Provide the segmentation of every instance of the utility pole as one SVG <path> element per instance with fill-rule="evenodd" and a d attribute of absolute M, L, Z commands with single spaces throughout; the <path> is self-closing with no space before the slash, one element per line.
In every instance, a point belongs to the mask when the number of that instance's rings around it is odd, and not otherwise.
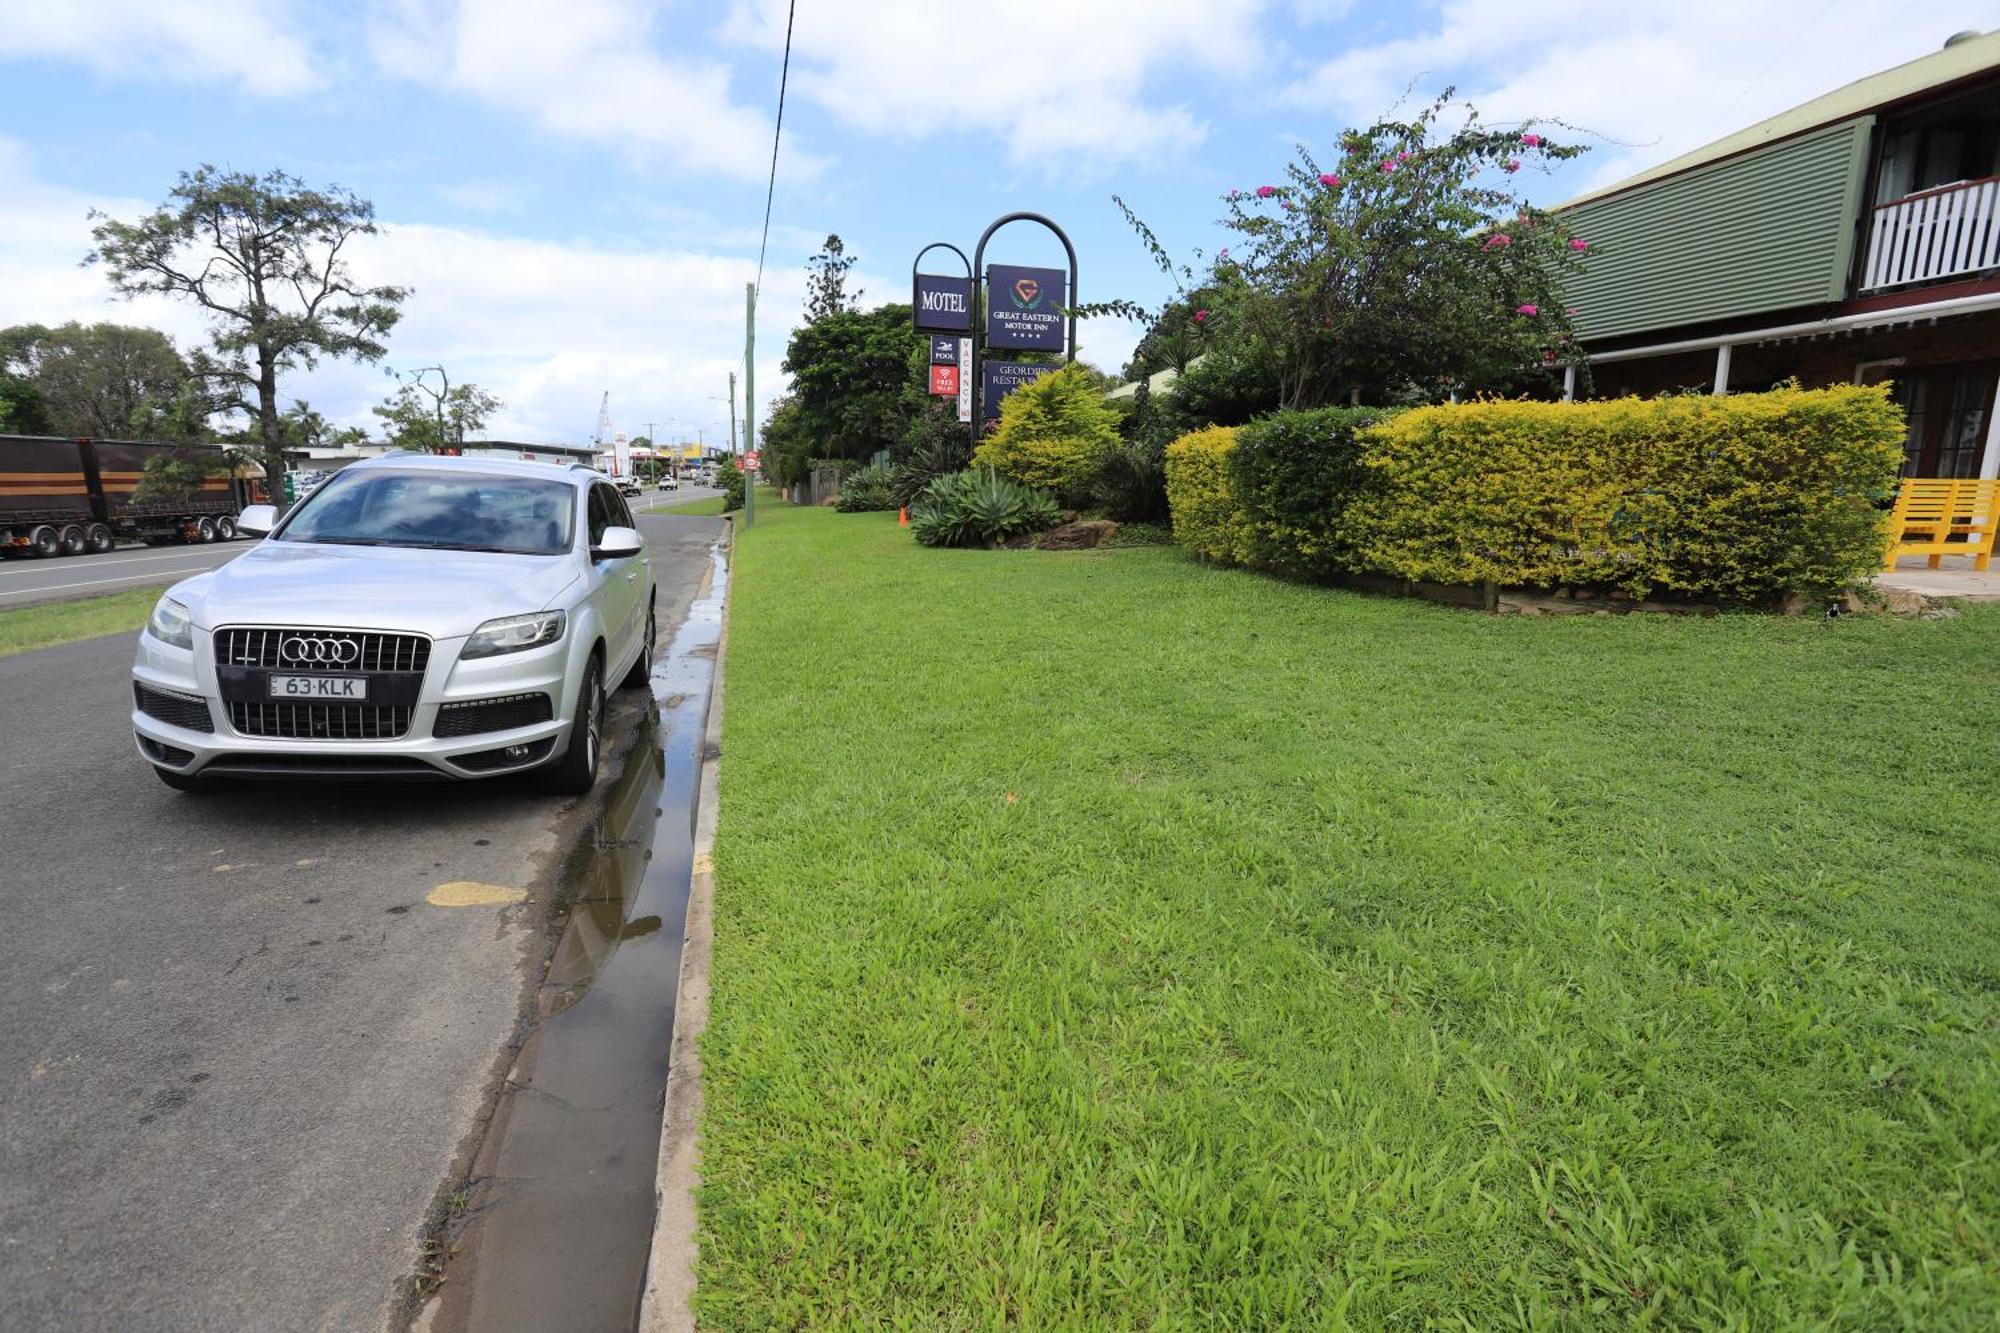
<path fill-rule="evenodd" d="M 755 452 L 754 409 L 754 377 L 756 286 L 754 282 L 746 282 L 746 317 L 744 455 Z M 746 528 L 754 525 L 754 478 L 747 470 L 744 474 L 744 515 Z M 743 460 L 739 457 L 739 468 Z"/>
<path fill-rule="evenodd" d="M 738 437 L 737 430 L 736 403 L 736 374 L 732 370 L 729 374 L 729 395 L 728 399 L 730 435 L 730 447 L 732 455 L 736 453 Z"/>

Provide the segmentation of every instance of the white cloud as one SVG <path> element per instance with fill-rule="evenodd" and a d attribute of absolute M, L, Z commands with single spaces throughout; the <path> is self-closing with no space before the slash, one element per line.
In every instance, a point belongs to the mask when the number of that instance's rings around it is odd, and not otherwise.
<path fill-rule="evenodd" d="M 1868 0 L 1683 0 L 1676 4 L 1614 6 L 1577 0 L 1548 0 L 1527 10 L 1511 0 L 1444 0 L 1429 22 L 1410 22 L 1405 37 L 1349 48 L 1285 89 L 1282 101 L 1336 112 L 1348 122 L 1365 122 L 1387 111 L 1412 88 L 1419 102 L 1451 83 L 1492 122 L 1554 117 L 1599 136 L 1577 188 L 1612 180 L 1661 162 L 1861 77 L 1936 50 L 1951 32 L 1990 23 L 1990 6 L 1971 0 L 1935 0 L 1915 22 L 1904 8 Z"/>
<path fill-rule="evenodd" d="M 173 82 L 226 82 L 263 96 L 308 92 L 322 84 L 306 45 L 290 28 L 288 5 L 265 0 L 0 0 L 0 59 L 40 58 L 82 62 L 103 76 L 151 77 Z"/>
<path fill-rule="evenodd" d="M 482 101 L 504 113 L 521 114 L 550 134 L 619 148 L 637 162 L 686 167 L 744 180 L 762 180 L 769 166 L 772 108 L 735 101 L 728 64 L 690 54 L 667 58 L 661 49 L 693 50 L 698 34 L 688 8 L 669 21 L 639 0 L 565 0 L 559 5 L 521 0 L 379 0 L 365 20 L 366 43 L 383 69 L 397 76 Z M 813 173 L 821 164 L 804 151 L 791 150 L 785 164 L 792 177 Z"/>
<path fill-rule="evenodd" d="M 646 423 L 726 439 L 728 408 L 718 401 L 742 361 L 744 283 L 753 276 L 754 261 L 691 249 L 596 247 L 544 241 L 469 228 L 385 222 L 382 234 L 354 246 L 351 257 L 359 279 L 410 285 L 415 289 L 391 338 L 388 365 L 411 368 L 442 362 L 457 379 L 476 381 L 506 403 L 488 430 L 494 437 L 574 441 L 589 437 L 606 388 L 617 427 L 636 434 Z M 101 273 L 78 266 L 89 247 L 89 209 L 130 218 L 150 206 L 141 201 L 88 194 L 39 180 L 24 146 L 0 137 L 0 271 L 8 274 L 0 323 L 112 320 L 166 330 L 184 350 L 203 343 L 207 327 L 194 309 L 165 299 L 114 300 Z M 328 363 L 282 380 L 283 399 L 304 398 L 337 423 L 377 427 L 368 409 L 393 388 L 382 366 Z M 760 416 L 781 386 L 782 343 L 803 302 L 804 270 L 767 268 L 760 311 L 758 372 Z"/>
<path fill-rule="evenodd" d="M 906 141 L 944 135 L 1000 137 L 1015 165 L 1042 169 L 1053 175 L 1091 175 L 1125 164 L 1175 158 L 1205 141 L 1208 127 L 1198 108 L 1225 104 L 1256 71 L 1263 42 L 1257 25 L 1265 0 L 1099 0 L 1058 10 L 1032 9 L 1017 16 L 973 0 L 818 0 L 798 7 L 792 50 L 792 93 L 824 106 L 839 122 L 868 134 Z M 783 44 L 787 0 L 737 0 L 724 36 L 774 54 Z"/>

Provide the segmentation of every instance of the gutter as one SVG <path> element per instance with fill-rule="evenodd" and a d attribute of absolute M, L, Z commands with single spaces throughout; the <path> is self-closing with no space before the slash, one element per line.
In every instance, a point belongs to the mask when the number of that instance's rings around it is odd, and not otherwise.
<path fill-rule="evenodd" d="M 1683 352 L 1710 351 L 1742 345 L 1815 336 L 1859 329 L 1920 322 L 1945 317 L 2000 309 L 2000 291 L 1944 300 L 1926 305 L 1894 307 L 1887 310 L 1837 316 L 1799 323 L 1623 349 L 1586 355 L 1585 360 L 1594 365 L 1644 359 Z"/>

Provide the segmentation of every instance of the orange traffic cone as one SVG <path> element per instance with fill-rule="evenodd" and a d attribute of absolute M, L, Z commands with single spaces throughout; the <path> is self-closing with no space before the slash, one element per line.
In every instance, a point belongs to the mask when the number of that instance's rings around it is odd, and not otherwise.
<path fill-rule="evenodd" d="M 908 511 L 906 506 L 899 508 L 899 526 L 903 527 L 907 527 L 909 523 Z"/>

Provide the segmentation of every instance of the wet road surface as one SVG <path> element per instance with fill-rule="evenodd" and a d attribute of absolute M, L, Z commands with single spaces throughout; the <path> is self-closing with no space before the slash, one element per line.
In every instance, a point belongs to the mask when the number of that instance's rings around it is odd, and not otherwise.
<path fill-rule="evenodd" d="M 187 799 L 159 784 L 134 755 L 125 716 L 131 637 L 120 635 L 0 659 L 0 1013 L 0 1282 L 7 1329 L 378 1328 L 394 1320 L 432 1208 L 469 1149 L 550 945 L 542 917 L 561 860 L 618 785 L 610 776 L 588 803 L 570 803 L 498 783 L 430 786 L 245 785 L 215 799 Z M 665 631 L 679 622 L 709 566 L 715 519 L 645 517 Z M 527 902 L 434 906 L 431 891 L 452 880 L 529 890 Z M 615 725 L 626 735 L 648 722 L 651 705 L 626 692 Z"/>

